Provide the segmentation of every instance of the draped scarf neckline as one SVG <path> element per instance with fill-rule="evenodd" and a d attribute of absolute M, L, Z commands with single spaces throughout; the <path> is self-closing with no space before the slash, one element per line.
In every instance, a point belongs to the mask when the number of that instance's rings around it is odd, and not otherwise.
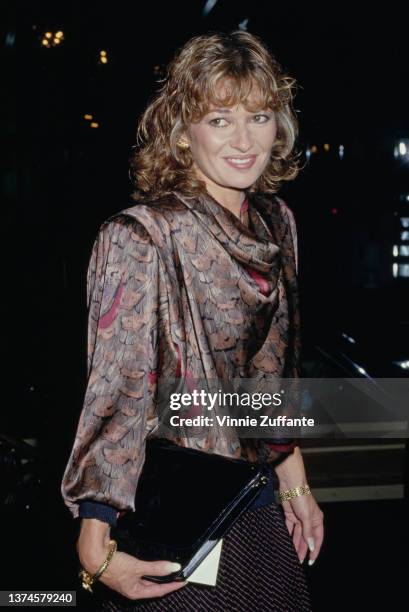
<path fill-rule="evenodd" d="M 267 224 L 261 214 L 257 205 L 257 199 L 252 193 L 246 193 L 245 201 L 247 201 L 248 209 L 249 226 L 245 225 L 233 212 L 226 208 L 208 193 L 190 198 L 178 192 L 173 192 L 177 199 L 190 209 L 200 223 L 223 247 L 231 256 L 243 265 L 252 269 L 264 275 L 269 275 L 276 269 L 278 262 L 279 249 Z"/>

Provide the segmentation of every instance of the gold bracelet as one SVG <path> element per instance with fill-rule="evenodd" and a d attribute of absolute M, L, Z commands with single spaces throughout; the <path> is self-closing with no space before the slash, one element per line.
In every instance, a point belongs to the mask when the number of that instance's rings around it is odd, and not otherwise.
<path fill-rule="evenodd" d="M 306 495 L 311 494 L 311 491 L 308 485 L 304 486 L 301 486 L 291 489 L 280 492 L 279 493 L 279 497 L 281 501 L 285 501 L 302 495 Z"/>
<path fill-rule="evenodd" d="M 83 567 L 79 573 L 79 576 L 82 580 L 82 587 L 92 593 L 92 586 L 96 580 L 98 580 L 105 571 L 110 563 L 114 554 L 117 549 L 117 542 L 114 540 L 110 540 L 110 548 L 107 556 L 105 560 L 101 566 L 94 575 L 91 574 L 87 571 Z"/>

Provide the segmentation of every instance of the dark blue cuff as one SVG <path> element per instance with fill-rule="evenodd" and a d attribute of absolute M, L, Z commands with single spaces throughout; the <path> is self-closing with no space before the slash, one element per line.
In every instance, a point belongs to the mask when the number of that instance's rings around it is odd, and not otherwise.
<path fill-rule="evenodd" d="M 116 526 L 117 521 L 118 509 L 108 505 L 102 503 L 96 502 L 84 501 L 80 503 L 79 512 L 79 518 L 95 518 L 99 520 L 107 523 L 112 526 Z"/>

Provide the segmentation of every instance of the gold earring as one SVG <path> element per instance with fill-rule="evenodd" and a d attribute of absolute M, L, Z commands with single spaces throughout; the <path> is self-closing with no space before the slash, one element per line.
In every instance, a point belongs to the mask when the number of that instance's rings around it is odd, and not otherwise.
<path fill-rule="evenodd" d="M 182 149 L 188 149 L 189 147 L 190 146 L 188 142 L 187 142 L 182 139 L 181 139 L 177 141 L 177 146 Z"/>

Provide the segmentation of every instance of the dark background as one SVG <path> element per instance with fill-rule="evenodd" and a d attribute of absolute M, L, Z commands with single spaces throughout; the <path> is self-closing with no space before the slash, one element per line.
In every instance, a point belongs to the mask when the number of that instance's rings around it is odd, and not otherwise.
<path fill-rule="evenodd" d="M 360 4 L 301 5 L 219 0 L 207 16 L 202 13 L 206 2 L 3 2 L 1 24 L 2 85 L 0 124 L 2 142 L 0 188 L 2 196 L 6 318 L 4 327 L 9 339 L 4 383 L 5 397 L 2 428 L 3 462 L 12 487 L 15 469 L 23 470 L 20 460 L 10 460 L 10 453 L 27 459 L 37 476 L 11 498 L 3 484 L 10 550 L 23 547 L 29 559 L 41 561 L 22 573 L 18 556 L 1 588 L 76 588 L 73 543 L 77 527 L 63 508 L 58 489 L 73 438 L 85 386 L 86 334 L 85 278 L 91 247 L 100 223 L 109 215 L 129 205 L 128 159 L 135 137 L 138 116 L 155 90 L 156 80 L 177 49 L 192 36 L 211 31 L 236 29 L 247 18 L 247 30 L 262 37 L 287 72 L 299 82 L 295 105 L 300 124 L 299 146 L 308 164 L 294 182 L 284 184 L 280 194 L 294 211 L 299 233 L 301 298 L 305 357 L 323 345 L 339 360 L 342 332 L 359 338 L 359 363 L 378 378 L 405 375 L 393 362 L 408 359 L 409 276 L 393 276 L 393 264 L 409 265 L 409 256 L 394 257 L 393 246 L 401 244 L 401 217 L 409 217 L 409 155 L 393 155 L 398 142 L 409 138 L 409 86 L 407 21 L 399 3 L 367 7 Z M 361 604 L 379 610 L 390 599 L 403 608 L 401 573 L 404 565 L 404 499 L 323 505 L 329 531 L 320 559 L 308 573 L 316 610 L 358 609 Z M 47 48 L 40 43 L 46 31 L 64 33 L 61 44 Z M 92 129 L 84 114 L 91 113 L 100 127 Z M 106 50 L 108 63 L 100 64 L 100 50 Z M 31 455 L 23 440 L 30 440 L 35 449 Z"/>

